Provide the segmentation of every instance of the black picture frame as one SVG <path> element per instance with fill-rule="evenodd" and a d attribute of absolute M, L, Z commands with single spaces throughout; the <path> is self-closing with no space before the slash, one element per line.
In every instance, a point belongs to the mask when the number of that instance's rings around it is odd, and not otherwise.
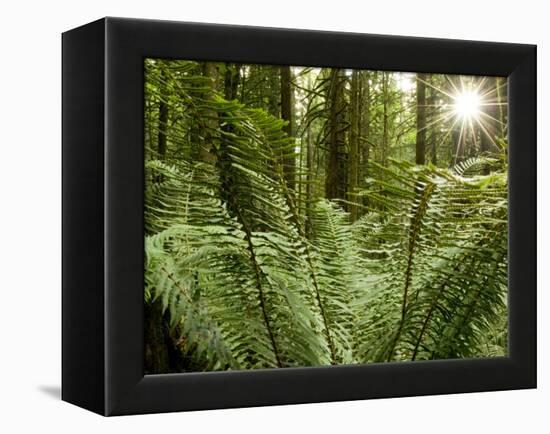
<path fill-rule="evenodd" d="M 103 415 L 114 415 L 437 394 L 488 391 L 536 387 L 536 46 L 529 45 L 295 30 L 113 18 L 105 18 L 62 34 L 63 178 L 62 399 Z M 247 371 L 144 375 L 143 301 L 144 275 L 144 174 L 143 95 L 144 57 L 226 61 L 246 63 L 340 67 L 380 70 L 503 76 L 508 78 L 509 118 L 509 356 L 486 359 L 465 359 Z"/>

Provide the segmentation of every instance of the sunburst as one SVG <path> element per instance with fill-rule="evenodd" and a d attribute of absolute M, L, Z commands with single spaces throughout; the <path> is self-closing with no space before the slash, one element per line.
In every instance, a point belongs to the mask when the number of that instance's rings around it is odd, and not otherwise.
<path fill-rule="evenodd" d="M 478 118 L 481 112 L 480 112 L 482 101 L 480 94 L 475 90 L 469 89 L 463 91 L 456 95 L 455 94 L 454 100 L 452 105 L 452 109 L 455 115 L 463 119 L 467 119 Z"/>
<path fill-rule="evenodd" d="M 467 143 L 468 139 L 472 141 L 473 146 L 477 147 L 477 132 L 486 137 L 495 148 L 499 148 L 496 138 L 498 128 L 503 133 L 505 126 L 504 122 L 491 114 L 491 107 L 500 108 L 507 105 L 500 96 L 502 88 L 506 85 L 506 80 L 502 84 L 497 82 L 495 86 L 487 86 L 487 77 L 459 76 L 446 76 L 449 89 L 446 90 L 427 81 L 421 80 L 425 85 L 435 90 L 440 94 L 435 103 L 426 106 L 437 107 L 438 114 L 424 128 L 430 128 L 439 124 L 448 132 L 442 137 L 441 142 L 447 139 L 453 131 L 458 132 L 456 147 L 455 161 Z"/>

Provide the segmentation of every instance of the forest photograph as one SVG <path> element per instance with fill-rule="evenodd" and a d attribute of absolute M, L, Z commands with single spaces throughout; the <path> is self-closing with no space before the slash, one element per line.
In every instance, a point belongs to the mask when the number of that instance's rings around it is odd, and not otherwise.
<path fill-rule="evenodd" d="M 507 81 L 501 77 L 252 64 L 147 58 L 144 62 L 145 229 L 144 310 L 144 357 L 146 374 L 262 369 L 507 356 L 508 206 Z"/>

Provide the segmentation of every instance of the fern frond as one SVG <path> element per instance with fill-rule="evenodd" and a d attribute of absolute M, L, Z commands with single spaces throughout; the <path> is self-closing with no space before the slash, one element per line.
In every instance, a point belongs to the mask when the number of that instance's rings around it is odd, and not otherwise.
<path fill-rule="evenodd" d="M 373 199 L 384 198 L 377 202 L 383 207 L 390 206 L 359 221 L 363 257 L 372 273 L 372 286 L 357 307 L 364 310 L 359 329 L 358 344 L 360 356 L 366 361 L 409 360 L 432 358 L 470 357 L 474 355 L 480 339 L 487 327 L 498 315 L 506 289 L 507 248 L 506 229 L 506 189 L 505 175 L 497 174 L 469 179 L 435 168 L 416 168 L 401 164 L 383 170 L 391 175 L 393 185 L 389 186 L 386 181 L 373 181 L 373 189 L 366 193 Z"/>

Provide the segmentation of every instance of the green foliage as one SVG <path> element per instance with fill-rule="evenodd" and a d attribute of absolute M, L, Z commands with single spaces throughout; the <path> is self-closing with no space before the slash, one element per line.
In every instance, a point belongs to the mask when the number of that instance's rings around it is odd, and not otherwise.
<path fill-rule="evenodd" d="M 334 364 L 497 355 L 506 353 L 506 336 L 500 332 L 506 310 L 507 240 L 507 200 L 505 171 L 484 175 L 475 174 L 481 162 L 463 162 L 455 171 L 394 161 L 387 167 L 373 164 L 366 188 L 358 193 L 358 199 L 368 198 L 369 211 L 353 224 L 340 204 L 322 199 L 308 205 L 307 219 L 297 203 L 299 197 L 285 185 L 282 162 L 295 146 L 283 131 L 283 122 L 261 109 L 226 100 L 212 87 L 195 62 L 147 62 L 146 67 L 146 141 L 148 145 L 146 171 L 146 304 L 159 300 L 168 314 L 178 349 L 203 370 L 216 370 L 310 366 Z M 160 159 L 151 143 L 158 132 L 166 134 L 171 151 Z M 170 120 L 160 126 L 153 115 L 162 102 L 170 106 Z"/>
<path fill-rule="evenodd" d="M 374 220 L 371 215 L 358 222 L 358 233 L 366 266 L 374 280 L 372 287 L 359 304 L 366 310 L 360 326 L 361 333 L 358 344 L 361 359 L 373 361 L 406 360 L 479 356 L 479 346 L 486 331 L 500 318 L 505 304 L 507 269 L 507 198 L 506 175 L 502 173 L 465 178 L 450 171 L 396 162 L 392 168 L 376 167 L 386 175 L 371 179 L 372 188 L 364 193 L 373 202 L 378 202 L 382 208 Z M 389 178 L 393 181 L 379 181 Z"/>

